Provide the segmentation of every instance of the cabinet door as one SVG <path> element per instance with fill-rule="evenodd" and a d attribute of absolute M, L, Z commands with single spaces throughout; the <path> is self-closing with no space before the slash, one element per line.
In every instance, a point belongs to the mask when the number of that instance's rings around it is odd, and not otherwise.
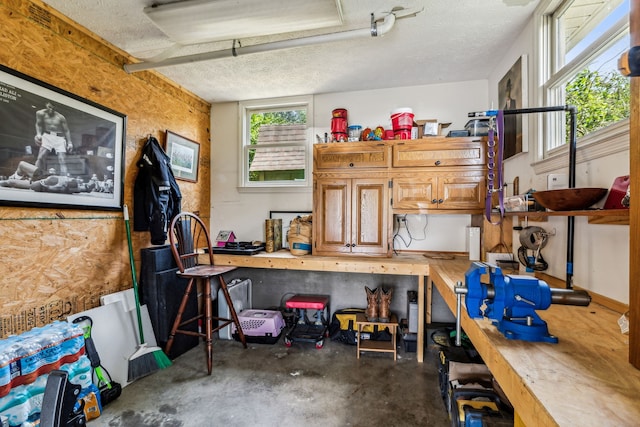
<path fill-rule="evenodd" d="M 438 209 L 482 209 L 484 203 L 485 185 L 484 172 L 476 172 L 472 173 L 444 175 L 438 177 Z"/>
<path fill-rule="evenodd" d="M 351 249 L 351 179 L 335 179 L 317 179 L 316 186 L 313 221 L 314 233 L 314 239 L 313 254 L 328 255 L 340 253 L 349 253 Z"/>
<path fill-rule="evenodd" d="M 427 210 L 475 210 L 482 209 L 484 203 L 485 185 L 484 171 L 480 170 L 472 171 L 466 171 L 462 171 L 422 173 L 416 173 L 410 177 L 405 174 L 393 178 L 393 208 L 397 213 L 410 211 L 419 212 Z"/>
<path fill-rule="evenodd" d="M 385 255 L 390 252 L 389 243 L 389 221 L 390 213 L 388 180 L 383 178 L 373 179 L 352 179 L 352 230 L 351 249 L 352 253 L 375 255 Z"/>
<path fill-rule="evenodd" d="M 434 174 L 416 174 L 412 177 L 399 177 L 393 179 L 393 209 L 414 210 L 436 209 L 438 207 L 437 200 L 437 182 Z"/>

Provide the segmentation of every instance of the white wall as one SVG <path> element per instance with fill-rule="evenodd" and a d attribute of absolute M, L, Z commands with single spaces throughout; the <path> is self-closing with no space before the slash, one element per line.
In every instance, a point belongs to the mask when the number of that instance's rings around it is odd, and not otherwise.
<path fill-rule="evenodd" d="M 239 147 L 239 111 L 237 102 L 212 105 L 211 133 L 212 137 L 211 169 L 212 189 L 211 228 L 214 235 L 220 230 L 233 230 L 239 240 L 264 240 L 264 221 L 269 215 L 269 210 L 312 211 L 312 194 L 310 188 L 294 191 L 290 190 L 274 192 L 238 190 Z M 380 90 L 314 95 L 314 135 L 323 136 L 325 132 L 330 133 L 331 111 L 336 108 L 347 108 L 349 123 L 373 128 L 379 125 L 390 129 L 390 111 L 399 107 L 409 107 L 413 109 L 416 119 L 437 119 L 441 122 L 451 122 L 449 129 L 463 129 L 468 119 L 466 113 L 487 107 L 488 88 L 486 80 Z M 417 230 L 414 240 L 409 250 L 465 251 L 465 226 L 470 224 L 470 215 L 431 215 L 427 217 L 408 218 L 409 231 Z M 407 249 L 401 241 L 396 238 L 396 249 Z M 410 241 L 404 228 L 401 232 L 405 241 Z M 422 232 L 426 223 L 426 235 Z"/>
<path fill-rule="evenodd" d="M 629 268 L 629 226 L 617 225 L 589 225 L 586 217 L 576 217 L 575 222 L 574 256 L 573 263 L 573 284 L 624 303 L 629 303 Z M 529 104 L 524 107 L 538 107 L 537 92 L 542 84 L 538 81 L 535 60 L 534 44 L 535 32 L 534 24 L 530 23 L 515 42 L 496 63 L 496 68 L 489 78 L 490 98 L 494 105 L 498 105 L 498 82 L 517 60 L 520 55 L 527 55 L 528 63 L 528 94 Z M 538 190 L 547 190 L 547 173 L 536 175 L 533 167 L 537 146 L 541 143 L 536 131 L 538 114 L 523 115 L 528 122 L 529 128 L 529 151 L 508 159 L 504 164 L 505 182 L 510 183 L 518 175 L 520 184 L 520 194 L 531 188 Z M 581 161 L 579 154 L 576 169 L 576 187 L 596 187 L 609 188 L 615 177 L 629 174 L 629 151 L 606 156 L 595 160 Z M 549 266 L 545 273 L 562 279 L 566 278 L 567 224 L 567 217 L 549 217 L 547 222 L 529 222 L 528 225 L 537 225 L 550 232 L 555 231 L 556 235 L 550 239 L 542 253 Z M 518 232 L 513 232 L 514 252 L 520 247 Z M 568 174 L 568 156 L 566 166 L 549 172 Z"/>
<path fill-rule="evenodd" d="M 219 230 L 233 230 L 236 236 L 236 240 L 247 241 L 259 240 L 264 242 L 264 220 L 269 218 L 269 211 L 274 210 L 287 211 L 312 211 L 312 200 L 311 189 L 301 190 L 297 192 L 267 192 L 259 190 L 254 190 L 250 192 L 239 192 L 238 187 L 239 151 L 238 147 L 241 143 L 239 133 L 239 111 L 237 103 L 213 104 L 211 115 L 211 152 L 211 233 L 215 236 Z"/>

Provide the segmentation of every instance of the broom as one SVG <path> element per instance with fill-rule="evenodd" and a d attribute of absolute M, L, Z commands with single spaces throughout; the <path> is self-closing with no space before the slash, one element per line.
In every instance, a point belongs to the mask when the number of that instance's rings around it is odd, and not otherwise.
<path fill-rule="evenodd" d="M 146 343 L 144 338 L 138 288 L 132 245 L 128 209 L 127 205 L 124 205 L 123 210 L 126 229 L 132 278 L 136 306 L 137 320 L 140 342 L 136 351 L 129 357 L 128 370 L 128 381 L 130 382 L 147 375 L 168 367 L 172 364 L 170 360 L 160 347 L 149 347 Z"/>

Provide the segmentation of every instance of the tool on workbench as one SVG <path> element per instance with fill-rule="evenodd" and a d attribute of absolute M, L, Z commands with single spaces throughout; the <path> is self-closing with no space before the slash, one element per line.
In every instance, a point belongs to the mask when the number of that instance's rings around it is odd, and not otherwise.
<path fill-rule="evenodd" d="M 519 238 L 521 245 L 518 251 L 518 259 L 522 265 L 526 267 L 529 272 L 546 270 L 548 266 L 542 255 L 541 251 L 546 245 L 548 241 L 548 236 L 555 236 L 555 231 L 552 233 L 546 232 L 543 228 L 536 226 L 530 226 L 520 229 Z"/>
<path fill-rule="evenodd" d="M 504 275 L 499 267 L 479 262 L 474 262 L 465 274 L 465 286 L 459 281 L 455 288 L 458 299 L 457 312 L 457 329 L 460 329 L 461 301 L 461 296 L 465 294 L 465 303 L 469 316 L 473 318 L 487 317 L 508 339 L 515 339 L 528 341 L 558 343 L 558 337 L 549 334 L 546 322 L 539 317 L 535 310 L 545 310 L 552 304 L 586 306 L 590 305 L 591 297 L 586 291 L 554 288 L 550 288 L 547 283 L 532 276 L 518 275 Z M 482 283 L 482 276 L 489 273 L 489 283 Z"/>

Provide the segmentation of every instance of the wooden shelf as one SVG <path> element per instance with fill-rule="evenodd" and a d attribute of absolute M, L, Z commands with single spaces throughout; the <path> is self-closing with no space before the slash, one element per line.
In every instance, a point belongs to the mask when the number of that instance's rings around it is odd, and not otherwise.
<path fill-rule="evenodd" d="M 519 212 L 505 212 L 505 216 L 527 217 L 531 220 L 536 221 L 536 218 L 546 218 L 552 216 L 588 216 L 588 222 L 592 224 L 604 224 L 625 225 L 629 225 L 629 209 L 610 209 L 604 210 L 600 210 L 589 210 L 567 211 L 537 211 L 533 212 L 529 211 Z"/>

